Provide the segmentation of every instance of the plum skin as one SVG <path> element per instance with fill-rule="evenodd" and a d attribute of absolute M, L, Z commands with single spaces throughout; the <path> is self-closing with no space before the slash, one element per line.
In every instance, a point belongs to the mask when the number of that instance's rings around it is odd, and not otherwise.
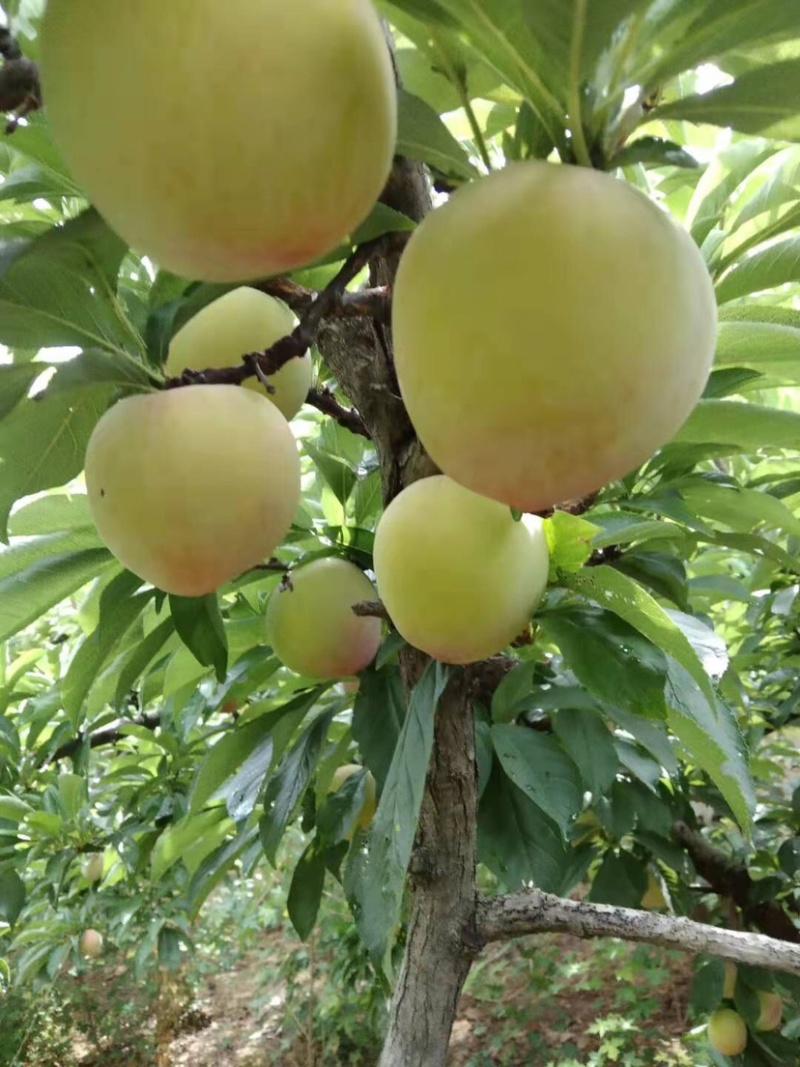
<path fill-rule="evenodd" d="M 292 333 L 297 323 L 293 314 L 287 306 L 270 295 L 249 287 L 242 286 L 227 293 L 204 307 L 177 331 L 170 342 L 165 372 L 169 378 L 177 377 L 188 368 L 199 371 L 214 368 L 225 368 L 240 365 L 243 355 L 268 349 L 282 338 Z M 311 386 L 312 364 L 310 352 L 301 357 L 292 358 L 267 379 L 276 392 L 269 394 L 257 377 L 248 378 L 243 385 L 267 397 L 289 421 L 299 412 Z"/>
<path fill-rule="evenodd" d="M 374 544 L 374 565 L 379 595 L 399 633 L 411 644 L 445 663 L 462 664 L 484 659 L 500 651 L 524 630 L 543 594 L 548 580 L 549 555 L 541 520 L 531 515 L 516 523 L 508 507 L 469 491 L 442 474 L 412 483 L 391 502 L 378 523 Z"/>
<path fill-rule="evenodd" d="M 168 593 L 189 597 L 204 596 L 270 556 L 289 530 L 300 501 L 300 466 L 297 445 L 287 423 L 276 407 L 254 392 L 229 385 L 196 386 L 125 398 L 108 410 L 95 427 L 86 450 L 85 473 L 89 503 L 100 537 L 118 560 L 135 574 Z"/>
<path fill-rule="evenodd" d="M 746 1046 L 748 1037 L 747 1027 L 743 1018 L 734 1009 L 722 1008 L 713 1013 L 709 1018 L 707 1030 L 708 1040 L 714 1049 L 724 1055 L 731 1056 L 737 1055 L 743 1051 Z"/>
<path fill-rule="evenodd" d="M 391 60 L 378 16 L 370 0 L 226 0 L 141 0 L 127 5 L 98 0 L 49 0 L 41 31 L 41 72 L 50 128 L 74 176 L 96 208 L 127 243 L 173 273 L 205 281 L 240 281 L 286 272 L 330 252 L 368 215 L 388 178 L 396 142 L 397 95 Z"/>
<path fill-rule="evenodd" d="M 625 182 L 586 168 L 539 162 L 518 163 L 462 188 L 418 226 L 401 259 L 394 290 L 393 328 L 398 379 L 409 416 L 431 458 L 443 472 L 468 488 L 523 511 L 536 512 L 594 491 L 640 465 L 674 436 L 702 394 L 715 350 L 717 312 L 712 284 L 701 254 L 689 236 L 644 195 Z"/>
<path fill-rule="evenodd" d="M 349 677 L 364 669 L 374 659 L 381 641 L 381 624 L 378 618 L 356 616 L 351 608 L 357 603 L 376 599 L 374 587 L 362 570 L 347 560 L 326 557 L 298 567 L 290 572 L 288 584 L 283 584 L 273 592 L 267 605 L 266 622 L 267 637 L 277 657 L 290 669 L 311 679 L 326 680 Z"/>

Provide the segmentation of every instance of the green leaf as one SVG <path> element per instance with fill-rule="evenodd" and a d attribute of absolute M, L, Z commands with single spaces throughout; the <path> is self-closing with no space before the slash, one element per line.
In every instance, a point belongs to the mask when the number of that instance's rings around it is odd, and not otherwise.
<path fill-rule="evenodd" d="M 326 870 L 325 854 L 319 848 L 318 842 L 312 841 L 307 847 L 298 861 L 294 871 L 288 895 L 287 906 L 289 917 L 299 937 L 304 941 L 308 938 L 315 924 L 321 901 Z"/>
<path fill-rule="evenodd" d="M 691 644 L 676 624 L 649 594 L 631 579 L 606 565 L 587 569 L 580 573 L 567 575 L 566 583 L 569 587 L 613 612 L 636 629 L 646 638 L 682 665 L 708 699 L 713 702 L 714 694 L 707 675 Z"/>
<path fill-rule="evenodd" d="M 12 927 L 16 922 L 24 908 L 26 897 L 26 891 L 24 883 L 17 873 L 10 868 L 0 872 L 0 917 Z"/>
<path fill-rule="evenodd" d="M 140 641 L 120 666 L 114 698 L 114 704 L 118 707 L 124 704 L 139 678 L 173 633 L 175 628 L 172 618 L 167 617 Z"/>
<path fill-rule="evenodd" d="M 627 143 L 612 159 L 609 168 L 623 168 L 641 164 L 647 164 L 657 167 L 671 166 L 689 169 L 699 168 L 698 160 L 685 149 L 676 143 L 653 136 L 646 136 Z"/>
<path fill-rule="evenodd" d="M 286 754 L 278 769 L 269 781 L 264 799 L 264 815 L 260 822 L 260 836 L 264 851 L 271 863 L 275 866 L 279 846 L 289 822 L 295 813 L 298 805 L 307 788 L 317 763 L 321 747 L 334 713 L 330 711 L 319 716 L 305 729 L 296 743 Z"/>
<path fill-rule="evenodd" d="M 755 796 L 743 749 L 743 743 L 733 713 L 726 705 L 714 697 L 710 700 L 698 690 L 692 679 L 679 663 L 670 663 L 667 691 L 670 728 L 687 750 L 691 759 L 710 777 L 722 794 L 745 833 L 750 832 Z"/>
<path fill-rule="evenodd" d="M 744 297 L 752 293 L 776 288 L 788 283 L 800 281 L 800 238 L 792 237 L 770 246 L 749 256 L 731 269 L 716 286 L 717 301 L 722 304 Z"/>
<path fill-rule="evenodd" d="M 214 593 L 203 597 L 189 598 L 170 594 L 169 599 L 171 616 L 177 633 L 184 644 L 192 653 L 201 665 L 213 667 L 220 682 L 225 680 L 228 663 L 228 642 L 219 604 L 218 595 Z"/>
<path fill-rule="evenodd" d="M 61 686 L 64 708 L 73 726 L 77 728 L 84 702 L 95 680 L 117 646 L 154 595 L 152 591 L 134 595 L 141 585 L 141 579 L 125 570 L 109 582 L 100 598 L 99 622 L 92 634 L 85 639 L 75 652 Z"/>
<path fill-rule="evenodd" d="M 371 668 L 359 673 L 360 685 L 355 699 L 352 723 L 352 734 L 363 756 L 365 762 L 375 777 L 379 792 L 382 791 L 402 729 L 406 713 L 405 693 L 398 669 L 392 665 L 378 670 Z"/>
<path fill-rule="evenodd" d="M 800 384 L 800 329 L 790 325 L 760 322 L 721 322 L 719 328 L 715 367 L 743 367 L 752 369 L 775 378 L 786 384 Z"/>
<path fill-rule="evenodd" d="M 243 815 L 242 806 L 245 797 L 252 796 L 251 783 L 256 792 L 274 759 L 273 732 L 282 721 L 288 719 L 294 729 L 324 693 L 326 687 L 318 687 L 312 691 L 300 694 L 278 709 L 244 722 L 239 722 L 214 745 L 201 762 L 191 791 L 190 812 L 198 812 L 212 799 L 222 794 L 227 783 L 234 786 L 224 792 L 231 816 L 237 820 Z"/>
<path fill-rule="evenodd" d="M 95 531 L 79 530 L 30 539 L 0 550 L 0 640 L 5 640 L 39 618 L 46 611 L 116 564 L 106 549 L 97 547 Z"/>
<path fill-rule="evenodd" d="M 683 443 L 712 444 L 726 450 L 728 454 L 743 453 L 756 453 L 765 448 L 779 448 L 795 450 L 800 439 L 800 414 L 794 412 L 742 402 L 725 400 L 706 400 L 699 403 L 675 439 Z"/>
<path fill-rule="evenodd" d="M 582 790 L 578 772 L 574 763 L 555 739 L 525 727 L 513 725 L 495 725 L 491 731 L 494 748 L 503 769 L 510 780 L 558 826 L 565 838 L 570 824 L 582 805 Z"/>
<path fill-rule="evenodd" d="M 450 132 L 434 109 L 418 97 L 401 89 L 399 95 L 399 123 L 397 152 L 406 157 L 427 163 L 436 170 L 444 174 L 468 181 L 477 176 L 477 172 L 470 162 L 467 153 L 459 142 Z"/>
<path fill-rule="evenodd" d="M 151 874 L 154 881 L 159 881 L 177 862 L 182 862 L 190 873 L 194 873 L 203 861 L 231 831 L 233 824 L 227 817 L 224 808 L 219 807 L 194 815 L 190 815 L 169 827 L 159 836 L 151 856 Z"/>
<path fill-rule="evenodd" d="M 690 225 L 692 237 L 701 246 L 711 232 L 720 222 L 733 194 L 755 169 L 776 152 L 775 146 L 769 142 L 759 141 L 742 141 L 734 144 L 717 155 L 711 162 L 698 183 L 689 206 L 686 221 Z"/>
<path fill-rule="evenodd" d="M 777 140 L 800 140 L 800 115 L 797 108 L 797 100 L 800 95 L 800 59 L 793 59 L 753 70 L 742 75 L 732 84 L 701 94 L 690 96 L 665 104 L 652 113 L 651 118 L 658 120 L 679 119 L 731 128 L 750 135 L 760 135 Z"/>
<path fill-rule="evenodd" d="M 117 273 L 128 248 L 106 225 L 95 211 L 91 210 L 31 241 L 0 244 L 0 341 L 11 347 L 34 348 L 76 345 L 109 349 L 143 351 L 143 345 L 125 316 L 115 292 Z"/>
<path fill-rule="evenodd" d="M 512 722 L 521 713 L 531 707 L 534 678 L 537 671 L 536 661 L 527 661 L 516 665 L 504 676 L 492 696 L 491 707 L 492 720 L 499 724 Z"/>
<path fill-rule="evenodd" d="M 588 895 L 588 899 L 595 903 L 601 903 L 638 909 L 647 886 L 646 871 L 642 863 L 626 852 L 607 852 Z"/>
<path fill-rule="evenodd" d="M 667 662 L 663 651 L 648 638 L 643 639 L 635 626 L 608 610 L 587 605 L 566 605 L 539 614 L 539 624 L 550 639 L 559 646 L 567 664 L 586 688 L 602 700 L 616 703 L 628 710 L 650 717 L 661 717 L 665 714 L 664 693 Z"/>
<path fill-rule="evenodd" d="M 520 790 L 506 776 L 496 762 L 480 804 L 478 826 L 478 859 L 491 870 L 505 888 L 512 891 L 528 880 L 546 892 L 567 892 L 580 878 L 580 871 L 574 881 L 569 876 L 575 860 L 575 850 L 566 845 L 556 825 Z"/>
<path fill-rule="evenodd" d="M 555 733 L 566 751 L 578 768 L 585 789 L 596 798 L 605 794 L 610 788 L 616 777 L 618 760 L 611 733 L 598 713 L 588 710 L 564 709 L 557 712 L 552 721 Z"/>
<path fill-rule="evenodd" d="M 41 374 L 43 369 L 41 364 L 27 363 L 0 366 L 0 420 L 7 417 L 22 399 L 26 397 L 31 386 L 37 377 Z"/>
<path fill-rule="evenodd" d="M 430 662 L 412 691 L 407 714 L 375 816 L 370 828 L 368 858 L 359 850 L 352 850 L 346 881 L 348 896 L 356 899 L 357 921 L 361 936 L 375 965 L 388 975 L 392 972 L 389 954 L 392 938 L 399 919 L 407 871 L 416 831 L 433 740 L 435 711 L 448 680 L 448 670 L 443 664 Z"/>
<path fill-rule="evenodd" d="M 592 522 L 582 517 L 573 515 L 565 511 L 556 510 L 552 516 L 545 521 L 544 526 L 550 557 L 550 565 L 553 573 L 559 570 L 573 571 L 581 569 L 593 552 L 592 542 L 599 528 Z"/>
<path fill-rule="evenodd" d="M 313 461 L 316 467 L 342 506 L 346 504 L 357 482 L 357 476 L 350 466 L 338 458 L 322 451 L 308 441 L 304 441 L 304 449 Z"/>

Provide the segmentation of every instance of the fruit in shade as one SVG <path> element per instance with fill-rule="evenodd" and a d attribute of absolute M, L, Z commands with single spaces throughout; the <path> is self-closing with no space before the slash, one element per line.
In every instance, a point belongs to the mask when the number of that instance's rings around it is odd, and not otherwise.
<path fill-rule="evenodd" d="M 356 616 L 351 609 L 356 603 L 375 600 L 375 590 L 366 575 L 352 563 L 338 558 L 326 558 L 298 567 L 290 572 L 288 585 L 283 583 L 273 593 L 268 604 L 266 618 L 268 640 L 279 659 L 292 670 L 309 678 L 322 680 L 347 677 L 363 669 L 374 659 L 381 641 L 381 624 L 378 618 Z"/>
<path fill-rule="evenodd" d="M 172 272 L 207 281 L 237 281 L 289 271 L 330 251 L 369 214 L 388 177 L 395 147 L 397 98 L 392 64 L 377 14 L 370 0 L 226 0 L 141 0 L 127 5 L 98 0 L 49 0 L 41 33 L 41 76 L 51 129 L 69 167 L 91 201 L 122 238 Z"/>
<path fill-rule="evenodd" d="M 783 1012 L 783 1004 L 781 996 L 777 992 L 765 991 L 759 991 L 758 995 L 761 1009 L 756 1025 L 756 1029 L 763 1032 L 775 1030 L 780 1026 Z"/>
<path fill-rule="evenodd" d="M 101 418 L 88 443 L 85 466 L 89 504 L 101 538 L 124 566 L 166 592 L 190 597 L 207 594 L 270 556 L 289 529 L 300 500 L 300 466 L 296 443 L 287 423 L 276 407 L 254 392 L 233 386 L 191 386 L 164 392 L 135 396 L 118 402 Z"/>
<path fill-rule="evenodd" d="M 714 1049 L 723 1055 L 730 1056 L 737 1055 L 743 1051 L 746 1046 L 748 1037 L 747 1027 L 743 1019 L 735 1010 L 723 1008 L 714 1012 L 709 1019 L 707 1029 L 707 1034 L 709 1042 Z"/>
<path fill-rule="evenodd" d="M 647 887 L 641 901 L 641 907 L 645 909 L 651 909 L 655 910 L 663 908 L 667 906 L 667 902 L 664 896 L 662 885 L 654 873 L 650 870 L 647 871 Z"/>
<path fill-rule="evenodd" d="M 165 370 L 167 377 L 177 377 L 186 369 L 200 370 L 232 367 L 240 364 L 245 354 L 265 350 L 293 331 L 297 322 L 292 312 L 285 304 L 265 293 L 249 287 L 239 287 L 205 306 L 175 333 L 170 344 Z M 304 357 L 291 359 L 268 379 L 275 392 L 270 394 L 256 376 L 247 380 L 244 385 L 267 397 L 281 412 L 287 420 L 292 419 L 300 409 L 311 386 L 312 370 L 311 356 L 307 353 Z"/>
<path fill-rule="evenodd" d="M 723 997 L 726 999 L 733 999 L 735 993 L 735 989 L 737 978 L 737 969 L 736 964 L 727 959 L 724 966 L 724 976 Z"/>
<path fill-rule="evenodd" d="M 538 162 L 518 163 L 460 189 L 418 226 L 401 260 L 394 291 L 393 328 L 398 379 L 409 415 L 428 453 L 443 472 L 466 487 L 518 509 L 534 512 L 592 492 L 637 467 L 674 436 L 701 396 L 714 355 L 717 314 L 713 288 L 701 254 L 689 236 L 649 199 L 625 182 L 587 168 Z"/>
<path fill-rule="evenodd" d="M 449 478 L 439 475 L 410 484 L 389 505 L 378 523 L 374 545 L 374 563 L 379 595 L 397 629 L 408 642 L 444 663 L 463 664 L 483 659 L 500 651 L 524 630 L 544 591 L 548 580 L 549 555 L 541 520 L 529 515 L 517 523 L 507 507 L 470 491 Z"/>
<path fill-rule="evenodd" d="M 79 941 L 79 951 L 84 958 L 91 959 L 97 958 L 102 954 L 103 948 L 103 937 L 99 932 L 93 929 L 87 929 L 81 935 Z"/>
<path fill-rule="evenodd" d="M 94 883 L 102 879 L 104 868 L 104 858 L 102 853 L 95 853 L 87 857 L 81 868 L 83 877 L 88 881 Z"/>
<path fill-rule="evenodd" d="M 365 786 L 364 801 L 351 831 L 346 835 L 347 839 L 351 839 L 357 827 L 363 829 L 369 826 L 377 809 L 376 783 L 374 777 L 370 771 L 366 769 L 365 776 Z M 360 766 L 353 764 L 341 765 L 333 774 L 329 788 L 329 792 L 333 793 L 338 791 L 347 779 L 364 769 Z"/>

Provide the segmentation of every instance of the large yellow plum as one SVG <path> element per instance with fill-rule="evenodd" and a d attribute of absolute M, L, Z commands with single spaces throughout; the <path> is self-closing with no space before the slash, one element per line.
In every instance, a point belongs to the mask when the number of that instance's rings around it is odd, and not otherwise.
<path fill-rule="evenodd" d="M 366 829 L 371 822 L 377 809 L 376 783 L 374 777 L 370 771 L 366 769 L 365 776 L 365 789 L 363 803 L 351 831 L 346 835 L 348 839 L 352 838 L 356 827 Z M 364 770 L 361 766 L 354 764 L 346 764 L 337 768 L 332 777 L 328 791 L 335 794 L 351 776 Z"/>
<path fill-rule="evenodd" d="M 289 582 L 283 584 L 272 594 L 267 609 L 267 635 L 276 655 L 290 669 L 309 678 L 324 680 L 351 676 L 366 667 L 377 653 L 381 638 L 381 624 L 377 618 L 356 616 L 352 610 L 354 604 L 375 599 L 375 590 L 368 578 L 358 567 L 342 559 L 325 558 L 291 570 Z"/>
<path fill-rule="evenodd" d="M 187 368 L 196 370 L 231 367 L 239 364 L 245 354 L 265 350 L 294 329 L 296 322 L 291 310 L 279 300 L 250 287 L 240 287 L 224 295 L 203 308 L 178 331 L 171 340 L 165 371 L 170 377 L 176 377 Z M 248 379 L 245 385 L 268 397 L 289 421 L 296 415 L 303 403 L 311 385 L 312 367 L 311 355 L 307 353 L 304 357 L 292 359 L 268 379 L 275 392 L 269 394 L 257 378 Z"/>
<path fill-rule="evenodd" d="M 746 1046 L 748 1038 L 747 1027 L 743 1019 L 736 1011 L 726 1008 L 718 1010 L 711 1015 L 708 1022 L 707 1033 L 709 1042 L 714 1049 L 725 1056 L 735 1056 L 742 1052 Z"/>
<path fill-rule="evenodd" d="M 296 443 L 287 423 L 276 407 L 254 392 L 229 385 L 197 386 L 126 398 L 111 408 L 97 424 L 87 447 L 85 471 L 90 507 L 100 535 L 113 554 L 132 572 L 167 592 L 187 596 L 203 596 L 270 555 L 288 531 L 300 500 L 300 465 Z"/>
<path fill-rule="evenodd" d="M 398 378 L 410 416 L 427 451 L 442 471 L 469 488 L 521 510 L 535 511 L 587 494 L 641 464 L 678 431 L 703 391 L 715 349 L 716 311 L 713 288 L 700 253 L 689 236 L 643 194 L 621 180 L 584 168 L 538 162 L 518 163 L 462 189 L 420 224 L 403 256 L 396 281 L 393 316 Z"/>
<path fill-rule="evenodd" d="M 524 630 L 544 591 L 548 577 L 549 555 L 541 520 L 530 515 L 517 523 L 507 507 L 462 487 L 446 476 L 438 475 L 410 484 L 389 505 L 378 523 L 374 546 L 374 564 L 380 597 L 397 629 L 408 642 L 437 659 L 456 665 L 476 661 L 497 653 Z"/>
<path fill-rule="evenodd" d="M 138 0 L 134 3 L 110 3 L 106 0 L 49 0 L 42 29 L 41 57 L 43 88 L 52 132 L 76 178 L 99 211 L 127 242 L 173 272 L 208 281 L 237 281 L 287 271 L 330 251 L 368 215 L 389 174 L 396 138 L 396 92 L 390 56 L 372 0 Z"/>

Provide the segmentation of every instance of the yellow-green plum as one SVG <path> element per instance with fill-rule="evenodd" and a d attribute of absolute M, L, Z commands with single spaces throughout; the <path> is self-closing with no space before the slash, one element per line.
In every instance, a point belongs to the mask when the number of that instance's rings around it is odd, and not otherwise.
<path fill-rule="evenodd" d="M 253 391 L 227 385 L 195 386 L 127 398 L 110 408 L 95 427 L 86 452 L 85 472 L 89 503 L 100 537 L 124 566 L 166 592 L 186 596 L 203 596 L 271 555 L 289 529 L 300 500 L 300 465 L 296 442 L 286 421 L 274 405 Z"/>
<path fill-rule="evenodd" d="M 314 561 L 291 571 L 288 581 L 275 590 L 268 603 L 266 621 L 268 639 L 277 657 L 290 669 L 309 678 L 322 680 L 349 677 L 366 667 L 376 655 L 381 639 L 381 623 L 376 617 L 358 617 L 352 610 L 354 604 L 375 599 L 374 587 L 364 573 L 352 563 L 341 559 L 327 558 Z"/>
<path fill-rule="evenodd" d="M 783 1009 L 783 1002 L 781 997 L 777 992 L 759 991 L 760 1013 L 756 1025 L 756 1029 L 763 1032 L 772 1031 L 778 1028 L 781 1024 Z"/>
<path fill-rule="evenodd" d="M 207 281 L 240 281 L 287 271 L 329 252 L 369 214 L 389 175 L 396 139 L 396 93 L 392 62 L 372 0 L 138 0 L 134 3 L 110 3 L 106 0 L 49 0 L 41 32 L 41 71 L 50 127 L 68 165 L 91 201 L 122 238 L 172 272 Z"/>
<path fill-rule="evenodd" d="M 365 791 L 363 803 L 351 831 L 345 836 L 351 839 L 356 828 L 366 829 L 371 822 L 377 809 L 376 783 L 374 777 L 370 771 L 366 769 L 365 776 Z M 361 766 L 353 764 L 341 765 L 334 773 L 328 791 L 332 793 L 337 792 L 345 782 L 353 775 L 364 770 Z"/>
<path fill-rule="evenodd" d="M 379 595 L 398 631 L 411 644 L 439 660 L 457 665 L 484 659 L 500 651 L 523 631 L 544 592 L 548 577 L 549 555 L 541 519 L 528 515 L 517 523 L 507 507 L 462 487 L 447 476 L 438 475 L 410 484 L 391 502 L 378 523 L 374 545 L 374 563 Z"/>
<path fill-rule="evenodd" d="M 709 1019 L 707 1029 L 707 1034 L 709 1042 L 714 1049 L 723 1055 L 734 1056 L 742 1052 L 746 1046 L 748 1038 L 747 1027 L 743 1018 L 734 1010 L 727 1008 L 723 1008 L 714 1012 Z"/>
<path fill-rule="evenodd" d="M 94 853 L 86 859 L 82 866 L 81 871 L 83 876 L 87 881 L 92 883 L 100 881 L 103 875 L 104 867 L 104 858 L 102 853 Z"/>
<path fill-rule="evenodd" d="M 641 908 L 651 910 L 657 910 L 667 906 L 667 902 L 664 895 L 661 883 L 653 871 L 648 870 L 647 875 L 647 886 L 645 891 L 641 900 Z"/>
<path fill-rule="evenodd" d="M 103 948 L 103 937 L 99 932 L 93 929 L 86 929 L 81 935 L 79 941 L 79 951 L 84 958 L 91 959 L 97 958 L 102 954 Z"/>
<path fill-rule="evenodd" d="M 297 321 L 290 309 L 280 301 L 258 290 L 244 286 L 231 291 L 204 307 L 175 334 L 170 344 L 165 373 L 170 377 L 178 377 L 187 367 L 196 370 L 231 367 L 240 364 L 244 354 L 265 350 L 293 331 Z M 311 355 L 307 353 L 304 357 L 291 359 L 268 379 L 275 392 L 270 394 L 256 377 L 248 379 L 244 385 L 268 397 L 289 421 L 296 415 L 303 403 L 311 385 L 312 371 Z"/>
<path fill-rule="evenodd" d="M 724 975 L 723 998 L 732 1000 L 735 994 L 735 990 L 738 974 L 738 970 L 735 963 L 726 959 L 724 967 Z"/>
<path fill-rule="evenodd" d="M 587 168 L 538 162 L 519 163 L 462 188 L 418 226 L 401 259 L 394 292 L 393 323 L 398 378 L 409 415 L 428 453 L 443 472 L 469 488 L 523 511 L 535 512 L 595 490 L 637 467 L 674 436 L 701 396 L 714 354 L 717 316 L 712 284 L 700 253 L 690 237 L 642 193 L 620 180 Z"/>

